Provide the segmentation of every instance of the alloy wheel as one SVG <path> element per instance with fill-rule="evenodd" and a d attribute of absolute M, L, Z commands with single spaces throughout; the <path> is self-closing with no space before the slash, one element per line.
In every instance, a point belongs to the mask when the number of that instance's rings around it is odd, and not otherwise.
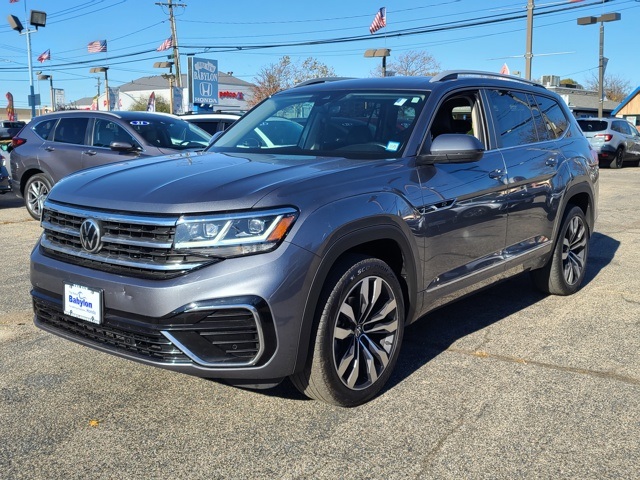
<path fill-rule="evenodd" d="M 371 276 L 363 279 L 354 286 L 344 300 L 337 315 L 333 336 L 333 358 L 336 371 L 343 384 L 353 390 L 362 390 L 376 382 L 386 368 L 397 346 L 398 331 L 398 308 L 396 298 L 390 285 L 381 277 Z"/>
<path fill-rule="evenodd" d="M 562 256 L 563 273 L 567 284 L 572 285 L 578 282 L 585 267 L 587 239 L 586 228 L 582 218 L 575 216 L 570 221 L 568 225 L 563 239 Z"/>
<path fill-rule="evenodd" d="M 27 189 L 26 200 L 27 207 L 34 217 L 40 218 L 42 211 L 44 202 L 49 192 L 49 186 L 44 181 L 36 180 L 31 182 Z"/>

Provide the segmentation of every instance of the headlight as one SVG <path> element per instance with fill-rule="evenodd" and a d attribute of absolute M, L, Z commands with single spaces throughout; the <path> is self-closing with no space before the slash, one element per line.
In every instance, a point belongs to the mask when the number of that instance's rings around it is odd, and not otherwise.
<path fill-rule="evenodd" d="M 221 257 L 231 257 L 264 252 L 274 249 L 286 235 L 297 217 L 297 211 L 291 208 L 283 208 L 274 210 L 206 216 L 197 218 L 191 217 L 182 217 L 177 224 L 174 245 L 175 250 L 189 249 L 190 253 Z"/>

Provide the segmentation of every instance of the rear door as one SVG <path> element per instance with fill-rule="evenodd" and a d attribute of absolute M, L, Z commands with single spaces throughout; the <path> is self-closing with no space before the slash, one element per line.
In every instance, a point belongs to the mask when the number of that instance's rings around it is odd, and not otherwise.
<path fill-rule="evenodd" d="M 505 209 L 508 213 L 505 259 L 509 260 L 548 245 L 552 236 L 554 223 L 557 213 L 557 180 L 556 176 L 560 166 L 564 161 L 561 139 L 568 127 L 569 123 L 562 109 L 553 98 L 514 90 L 488 89 L 487 93 L 502 155 L 506 164 L 508 188 Z"/>
<path fill-rule="evenodd" d="M 63 177 L 83 168 L 83 153 L 86 149 L 86 144 L 87 128 L 89 121 L 88 117 L 70 116 L 60 118 L 52 134 L 43 143 L 39 148 L 38 157 L 40 163 L 43 169 L 47 171 L 55 182 L 59 181 Z"/>

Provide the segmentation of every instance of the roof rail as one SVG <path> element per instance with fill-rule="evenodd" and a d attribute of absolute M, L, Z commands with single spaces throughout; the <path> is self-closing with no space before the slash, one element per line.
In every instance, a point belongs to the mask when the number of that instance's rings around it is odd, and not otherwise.
<path fill-rule="evenodd" d="M 469 70 L 451 70 L 442 72 L 430 79 L 430 82 L 435 82 L 453 80 L 457 79 L 463 76 L 476 77 L 496 78 L 514 81 L 544 88 L 545 88 L 541 83 L 529 80 L 523 79 L 520 77 L 498 73 Z"/>
<path fill-rule="evenodd" d="M 304 81 L 295 85 L 295 87 L 298 87 L 311 85 L 329 82 L 336 81 L 353 79 L 355 77 L 322 77 L 320 78 L 316 78 Z"/>

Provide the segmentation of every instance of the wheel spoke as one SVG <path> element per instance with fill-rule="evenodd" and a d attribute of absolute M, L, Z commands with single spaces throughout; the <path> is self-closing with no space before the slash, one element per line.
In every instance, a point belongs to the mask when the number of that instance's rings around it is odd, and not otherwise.
<path fill-rule="evenodd" d="M 374 357 L 363 342 L 359 340 L 359 350 L 364 358 L 365 366 L 365 373 L 367 377 L 366 385 L 369 385 L 375 382 L 378 378 L 378 372 L 376 367 L 376 363 Z"/>
<path fill-rule="evenodd" d="M 378 361 L 382 366 L 383 368 L 387 366 L 389 359 L 386 349 L 381 348 L 367 336 L 363 335 L 364 336 L 360 337 L 366 341 L 368 350 Z M 385 339 L 385 343 L 387 343 L 387 339 Z M 392 345 L 392 339 L 390 343 Z"/>
<path fill-rule="evenodd" d="M 354 343 L 352 342 L 350 347 L 344 355 L 340 361 L 337 371 L 341 378 L 345 373 L 354 359 L 356 354 L 355 351 Z"/>
<path fill-rule="evenodd" d="M 397 307 L 395 299 L 391 298 L 382 307 L 378 312 L 371 316 L 371 318 L 365 320 L 363 324 L 366 325 L 384 320 L 391 312 L 394 312 Z"/>
<path fill-rule="evenodd" d="M 360 306 L 361 306 L 359 322 L 365 321 L 369 315 L 380 295 L 382 290 L 381 280 L 378 278 L 368 278 L 361 281 L 360 298 Z M 373 288 L 370 288 L 372 283 Z"/>
<path fill-rule="evenodd" d="M 341 314 L 348 318 L 351 323 L 354 327 L 357 323 L 353 309 L 348 303 L 344 302 L 341 306 L 340 311 Z"/>
<path fill-rule="evenodd" d="M 339 340 L 343 340 L 348 338 L 353 335 L 355 334 L 354 330 L 346 328 L 338 327 L 336 327 L 334 331 L 334 338 Z"/>

